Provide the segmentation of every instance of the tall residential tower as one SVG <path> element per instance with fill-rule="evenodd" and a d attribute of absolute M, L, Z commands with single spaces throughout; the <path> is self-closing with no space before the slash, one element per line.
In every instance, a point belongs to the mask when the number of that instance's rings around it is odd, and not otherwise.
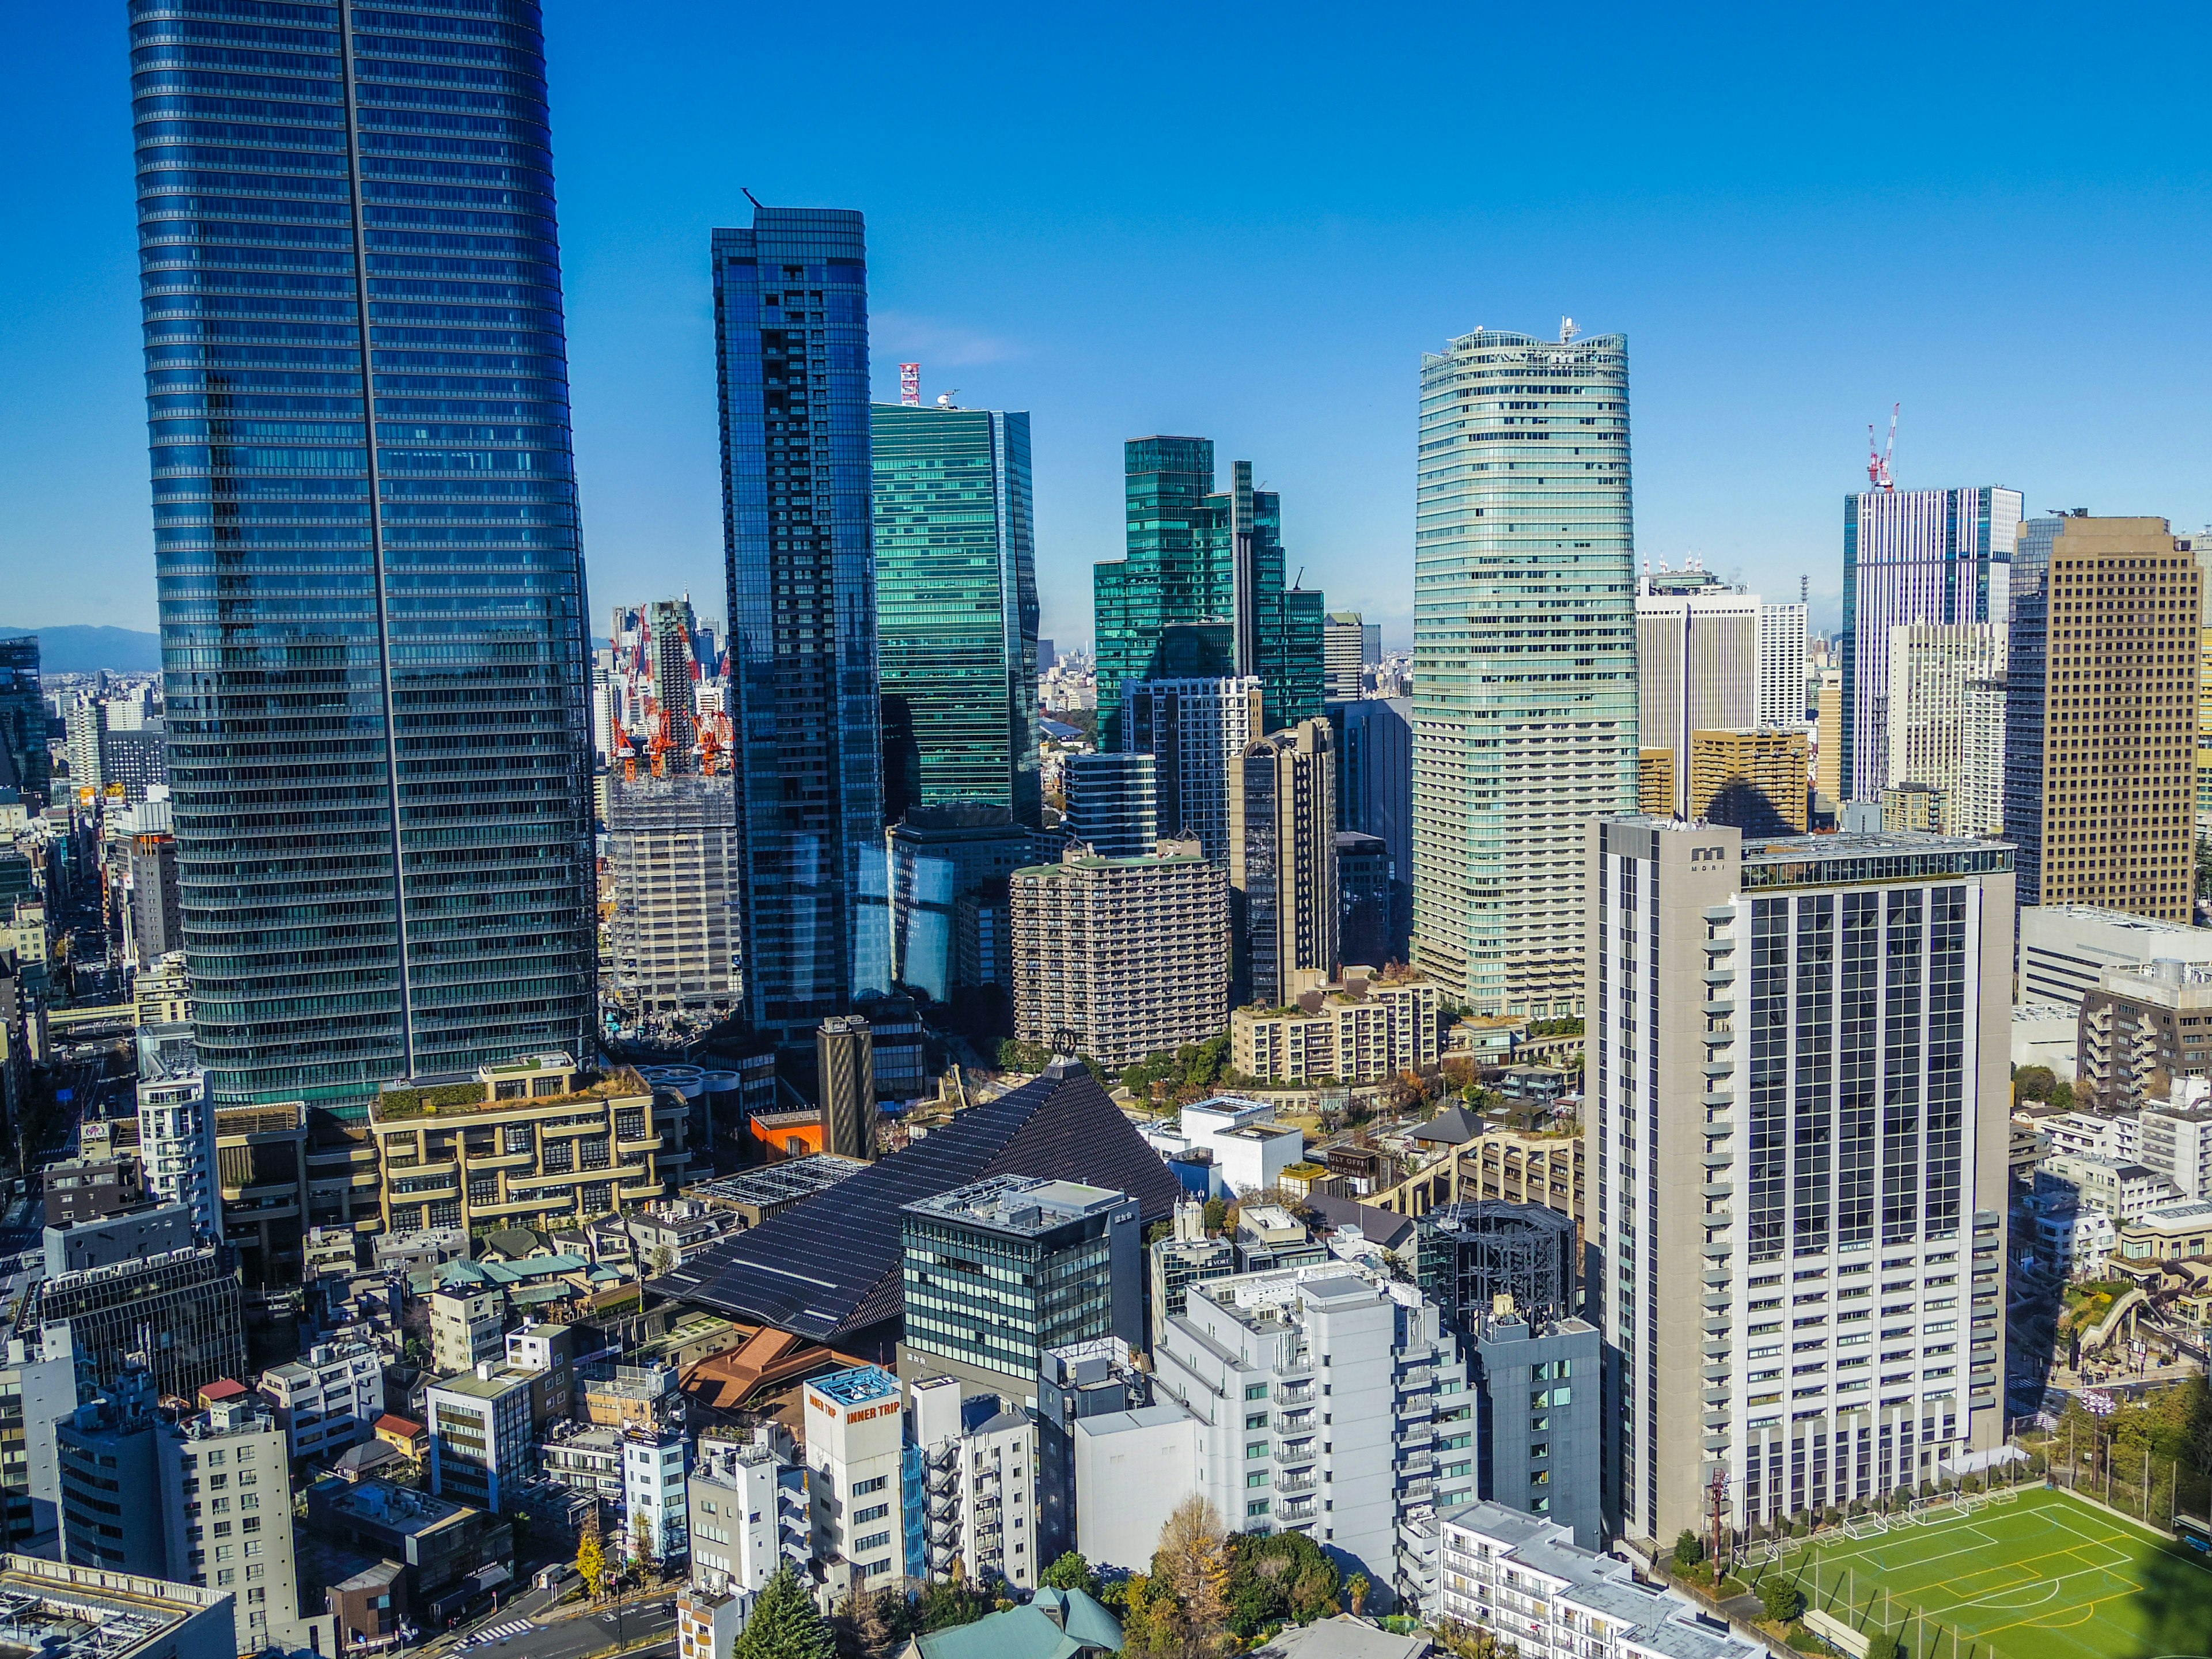
<path fill-rule="evenodd" d="M 746 1000 L 755 1028 L 806 1041 L 821 1018 L 848 1012 L 856 995 L 889 985 L 889 953 L 872 532 L 866 253 L 862 215 L 848 210 L 757 207 L 750 228 L 715 229 L 712 240 L 722 433 L 732 711 L 739 818 Z"/>
<path fill-rule="evenodd" d="M 1559 342 L 1480 328 L 1423 357 L 1415 566 L 1413 744 L 1414 961 L 1477 1012 L 1572 1016 L 1582 1007 L 1581 848 L 1591 817 L 1628 810 L 1637 799 L 1638 676 L 1626 337 L 1575 337 L 1570 325 Z"/>
<path fill-rule="evenodd" d="M 586 644 L 542 32 L 536 6 L 483 0 L 398 0 L 368 17 L 343 6 L 280 14 L 252 0 L 139 0 L 132 8 L 143 301 L 171 787 L 199 1049 L 211 1102 L 296 1100 L 358 1114 L 386 1079 L 467 1069 L 523 1051 L 584 1050 L 595 1009 Z M 250 40 L 252 104 L 237 78 Z"/>

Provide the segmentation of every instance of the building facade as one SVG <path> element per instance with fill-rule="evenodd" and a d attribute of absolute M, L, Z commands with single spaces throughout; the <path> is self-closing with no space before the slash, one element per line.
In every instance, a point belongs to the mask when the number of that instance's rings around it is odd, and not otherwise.
<path fill-rule="evenodd" d="M 1804 833 L 1808 826 L 1809 738 L 1802 726 L 1788 730 L 1745 729 L 1695 731 L 1689 735 L 1686 817 L 1735 825 L 1753 835 Z"/>
<path fill-rule="evenodd" d="M 1440 1060 L 1440 989 L 1434 981 L 1413 974 L 1380 979 L 1370 969 L 1346 967 L 1340 981 L 1305 992 L 1286 1007 L 1242 1006 L 1232 1011 L 1230 1025 L 1231 1066 L 1259 1084 L 1296 1086 L 1328 1079 L 1345 1085 L 1375 1082 L 1407 1070 L 1432 1068 Z"/>
<path fill-rule="evenodd" d="M 2066 517 L 2051 545 L 2047 576 L 2039 591 L 2014 607 L 2007 687 L 2004 831 L 2019 847 L 2021 902 L 2028 905 L 2086 903 L 2185 924 L 2193 918 L 2198 653 L 2203 624 L 2203 573 L 2192 552 L 2182 550 L 2165 520 Z"/>
<path fill-rule="evenodd" d="M 1774 729 L 1802 728 L 1808 726 L 1808 605 L 1804 603 L 1761 604 L 1758 635 L 1759 693 L 1756 725 Z"/>
<path fill-rule="evenodd" d="M 1913 623 L 1891 629 L 1887 750 L 1890 774 L 1887 787 L 1925 784 L 1943 793 L 1942 833 L 1960 837 L 2000 833 L 2003 824 L 2002 780 L 2007 625 L 2002 622 L 1969 624 Z"/>
<path fill-rule="evenodd" d="M 1264 732 L 1264 684 L 1256 675 L 1204 679 L 1179 678 L 1129 682 L 1124 686 L 1123 742 L 1128 750 L 1147 752 L 1153 757 L 1158 835 L 1170 838 L 1197 840 L 1208 860 L 1226 865 L 1231 854 L 1230 774 L 1236 757 Z"/>
<path fill-rule="evenodd" d="M 1103 858 L 1134 858 L 1151 854 L 1160 839 L 1158 799 L 1158 761 L 1151 753 L 1103 751 L 1067 756 L 1065 772 L 1066 808 L 1063 824 L 1071 842 L 1088 848 Z"/>
<path fill-rule="evenodd" d="M 1636 600 L 1639 747 L 1644 751 L 1669 750 L 1677 757 L 1674 770 L 1678 791 L 1687 787 L 1692 733 L 1703 729 L 1748 728 L 1759 725 L 1764 680 L 1761 652 L 1762 606 L 1757 596 L 1715 583 L 1678 591 L 1646 580 Z M 1686 811 L 1686 799 L 1678 799 L 1674 811 Z"/>
<path fill-rule="evenodd" d="M 1479 329 L 1422 359 L 1413 662 L 1413 962 L 1476 1012 L 1567 1017 L 1582 1012 L 1580 863 L 1583 827 L 1594 816 L 1628 810 L 1637 799 L 1638 689 L 1626 342 L 1620 334 L 1544 341 L 1528 335 Z"/>
<path fill-rule="evenodd" d="M 1323 719 L 1311 719 L 1246 746 L 1231 762 L 1228 872 L 1231 918 L 1238 949 L 1234 1000 L 1273 1007 L 1284 1004 L 1299 991 L 1334 978 L 1338 966 L 1341 920 L 1336 866 L 1335 761 L 1331 726 Z"/>
<path fill-rule="evenodd" d="M 2124 968 L 2107 968 L 2080 1005 L 2075 1085 L 2078 1104 L 2103 1115 L 2134 1111 L 2154 1102 L 2172 1100 L 2183 1080 L 2212 1076 L 2212 966 L 2166 958 Z"/>
<path fill-rule="evenodd" d="M 1619 1494 L 1614 1535 L 1659 1542 L 1709 1522 L 1709 1486 L 1724 1475 L 1730 1524 L 1759 1524 L 1912 1488 L 1949 1459 L 2001 1444 L 2004 1435 L 2002 1282 L 2008 1182 L 2013 890 L 2008 847 L 1922 836 L 1826 836 L 1753 842 L 1733 829 L 1634 817 L 1593 825 L 1589 854 L 1591 1040 L 1584 1129 L 1595 1206 L 1588 1224 L 1607 1271 L 1601 1318 L 1620 1411 L 1607 1413 L 1608 1486 Z"/>
<path fill-rule="evenodd" d="M 1390 859 L 1391 905 L 1388 957 L 1409 961 L 1413 908 L 1413 762 L 1410 698 L 1374 698 L 1328 705 L 1328 714 L 1334 732 L 1339 765 L 1338 805 L 1341 830 L 1376 836 L 1384 842 Z"/>
<path fill-rule="evenodd" d="M 256 71 L 260 113 L 251 128 L 194 128 L 192 97 L 161 75 L 137 82 L 142 286 L 169 746 L 184 933 L 193 961 L 200 1057 L 218 1104 L 300 1099 L 358 1119 L 382 1080 L 583 1042 L 596 1013 L 587 660 L 543 37 L 536 12 L 501 15 L 426 0 L 380 11 L 374 31 L 289 32 L 247 0 L 163 3 L 135 13 L 133 45 L 190 80 L 232 69 L 224 30 L 276 27 Z M 450 76 L 459 51 L 488 77 L 459 108 Z M 469 246 L 450 246 L 453 214 L 467 216 Z M 209 168 L 226 179 L 219 204 L 205 197 Z"/>
<path fill-rule="evenodd" d="M 1015 1033 L 1021 1040 L 1081 1054 L 1117 1073 L 1152 1054 L 1220 1034 L 1227 1024 L 1231 959 L 1226 872 L 1204 858 L 1194 842 L 1170 842 L 1152 857 L 1108 858 L 1073 852 L 1060 864 L 1018 870 L 1011 878 Z"/>
<path fill-rule="evenodd" d="M 872 500 L 880 680 L 885 735 L 884 821 L 896 823 L 911 806 L 973 804 L 1005 808 L 1018 823 L 1041 826 L 1036 679 L 1038 605 L 1035 578 L 1029 417 L 1026 412 L 872 404 Z"/>
<path fill-rule="evenodd" d="M 2021 492 L 1997 487 L 1906 491 L 1877 488 L 1844 498 L 1841 781 L 1851 799 L 1875 800 L 1893 776 L 1888 745 L 1892 629 L 1919 623 L 1953 625 L 2003 623 L 2010 613 L 2009 579 L 2022 517 Z"/>
<path fill-rule="evenodd" d="M 1039 1425 L 1028 1412 L 990 1395 L 967 1396 L 961 1379 L 946 1374 L 912 1383 L 912 1443 L 906 1449 L 902 1511 L 905 1574 L 921 1583 L 951 1577 L 956 1569 L 975 1578 L 1002 1578 L 1017 1591 L 1036 1589 L 1040 1574 L 1057 1557 L 1048 1554 L 1040 1494 Z"/>
<path fill-rule="evenodd" d="M 893 982 L 989 1026 L 1010 1014 L 1011 963 L 1007 883 L 1013 871 L 1035 863 L 1048 837 L 999 807 L 915 807 L 888 830 Z"/>
<path fill-rule="evenodd" d="M 789 1431 L 779 1423 L 757 1427 L 747 1440 L 702 1434 L 687 1490 L 691 1584 L 709 1593 L 757 1593 L 786 1565 L 802 1571 L 810 1558 L 811 1518 L 805 1469 Z"/>
<path fill-rule="evenodd" d="M 52 758 L 47 742 L 47 716 L 41 689 L 40 643 L 35 634 L 0 640 L 0 750 L 5 750 L 4 776 L 0 776 L 0 786 L 21 790 L 35 811 L 52 796 Z"/>
<path fill-rule="evenodd" d="M 613 906 L 614 981 L 618 993 L 643 1012 L 735 1010 L 744 995 L 740 914 L 741 862 L 734 778 L 726 772 L 608 778 L 606 821 Z"/>
<path fill-rule="evenodd" d="M 809 1551 L 832 1595 L 842 1596 L 851 1585 L 867 1586 L 900 1573 L 905 1556 L 902 1514 L 905 1415 L 898 1377 L 869 1364 L 811 1380 L 803 1386 L 805 1471 L 811 1522 Z"/>
<path fill-rule="evenodd" d="M 1360 613 L 1354 611 L 1326 612 L 1322 625 L 1324 699 L 1330 702 L 1358 700 L 1362 694 L 1362 670 L 1366 660 L 1364 647 L 1367 630 Z"/>
<path fill-rule="evenodd" d="M 740 865 L 749 1018 L 756 1029 L 802 1042 L 823 1017 L 848 1012 L 856 996 L 889 985 L 868 380 L 866 269 L 863 216 L 849 210 L 760 208 L 749 228 L 716 229 L 712 242 L 722 440 L 733 756 L 743 832 Z"/>

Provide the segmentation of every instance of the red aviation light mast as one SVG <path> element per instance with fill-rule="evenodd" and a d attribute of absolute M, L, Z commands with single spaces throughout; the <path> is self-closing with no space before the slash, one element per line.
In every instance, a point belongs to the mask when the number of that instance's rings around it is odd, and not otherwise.
<path fill-rule="evenodd" d="M 1899 413 L 1901 404 L 1893 404 L 1886 447 L 1876 451 L 1875 426 L 1869 423 L 1868 472 L 1870 489 L 1893 492 L 1894 487 L 1890 462 L 1893 449 Z"/>
<path fill-rule="evenodd" d="M 902 406 L 921 407 L 921 365 L 917 362 L 906 362 L 900 365 L 901 401 Z"/>

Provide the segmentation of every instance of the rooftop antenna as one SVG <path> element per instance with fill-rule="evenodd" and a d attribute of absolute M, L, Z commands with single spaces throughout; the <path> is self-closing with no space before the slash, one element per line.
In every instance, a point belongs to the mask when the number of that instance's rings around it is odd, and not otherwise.
<path fill-rule="evenodd" d="M 761 203 L 748 188 L 741 186 L 741 191 L 757 210 L 765 211 L 764 204 Z"/>
<path fill-rule="evenodd" d="M 958 388 L 954 388 L 946 392 L 939 393 L 936 400 L 936 406 L 940 409 L 949 410 L 955 407 L 953 400 L 957 397 Z"/>
<path fill-rule="evenodd" d="M 1880 451 L 1876 451 L 1875 427 L 1869 422 L 1869 448 L 1868 469 L 1870 488 L 1884 491 L 1893 491 L 1894 488 L 1891 470 L 1891 462 L 1900 404 L 1893 404 L 1887 446 Z"/>
<path fill-rule="evenodd" d="M 901 401 L 902 406 L 916 407 L 921 406 L 920 362 L 906 362 L 900 364 Z"/>
<path fill-rule="evenodd" d="M 1570 343 L 1580 331 L 1571 316 L 1562 316 L 1559 337 L 1561 344 Z"/>

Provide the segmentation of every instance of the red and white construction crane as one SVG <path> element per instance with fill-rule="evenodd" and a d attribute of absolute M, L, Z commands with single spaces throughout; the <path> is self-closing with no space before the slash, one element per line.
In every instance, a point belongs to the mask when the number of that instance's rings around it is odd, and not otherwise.
<path fill-rule="evenodd" d="M 1894 487 L 1890 462 L 1893 451 L 1899 410 L 1902 404 L 1893 404 L 1886 447 L 1877 450 L 1875 447 L 1875 430 L 1871 422 L 1869 427 L 1869 447 L 1868 469 L 1870 489 L 1893 492 Z"/>

